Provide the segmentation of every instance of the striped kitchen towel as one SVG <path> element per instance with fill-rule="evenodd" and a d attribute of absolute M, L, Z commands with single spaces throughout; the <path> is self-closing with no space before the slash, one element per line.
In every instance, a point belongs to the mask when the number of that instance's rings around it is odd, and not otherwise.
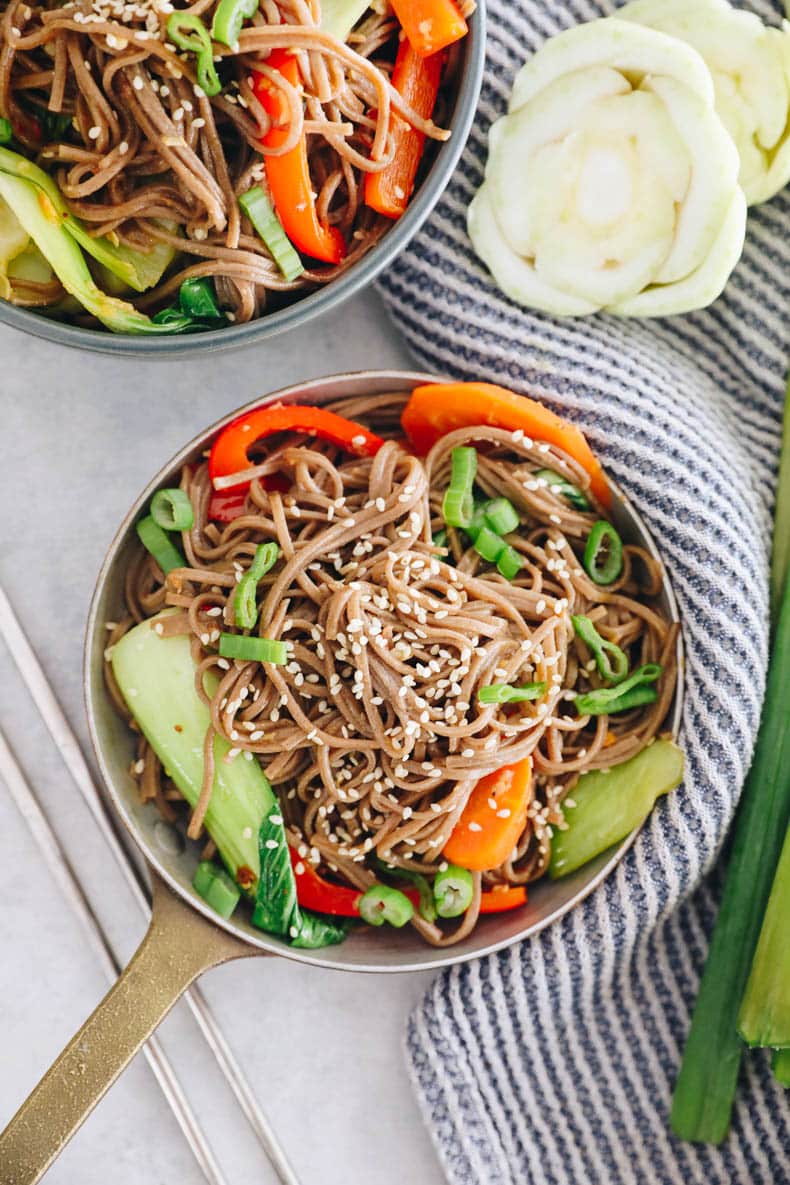
<path fill-rule="evenodd" d="M 782 1185 L 790 1184 L 790 1101 L 771 1078 L 767 1057 L 749 1055 L 729 1137 L 720 1148 L 682 1144 L 667 1131 L 668 1108 L 714 914 L 717 882 L 715 864 L 741 790 L 756 734 L 768 658 L 767 568 L 784 377 L 790 355 L 790 200 L 784 195 L 750 213 L 746 252 L 723 296 L 706 312 L 662 321 L 626 321 L 605 316 L 561 321 L 523 310 L 503 298 L 474 254 L 465 229 L 465 212 L 482 179 L 489 124 L 505 110 L 512 79 L 526 57 L 560 29 L 613 11 L 585 0 L 490 0 L 487 71 L 477 121 L 460 166 L 432 218 L 380 284 L 392 317 L 425 369 L 497 382 L 537 396 L 578 423 L 647 521 L 664 553 L 682 611 L 688 662 L 682 742 L 689 759 L 684 785 L 658 805 L 635 845 L 604 885 L 566 918 L 517 947 L 440 975 L 410 1022 L 406 1044 L 414 1085 L 448 1178 L 455 1185 Z"/>

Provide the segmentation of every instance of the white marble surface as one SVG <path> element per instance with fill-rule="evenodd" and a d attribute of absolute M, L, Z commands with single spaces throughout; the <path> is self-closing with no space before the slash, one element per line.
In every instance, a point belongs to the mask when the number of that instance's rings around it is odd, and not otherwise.
<path fill-rule="evenodd" d="M 320 322 L 259 347 L 175 363 L 108 358 L 70 351 L 0 328 L 0 581 L 16 608 L 69 718 L 87 748 L 80 682 L 82 634 L 95 574 L 117 522 L 150 475 L 189 437 L 221 414 L 265 391 L 308 377 L 340 370 L 409 364 L 375 297 L 366 293 Z M 324 972 L 282 960 L 231 964 L 205 976 L 201 983 L 305 1185 L 439 1184 L 443 1178 L 410 1090 L 401 1049 L 405 1018 L 431 975 L 381 977 Z M 104 993 L 103 977 L 66 905 L 59 898 L 20 817 L 0 781 L 0 1127 Z M 203 1179 L 143 1059 L 139 1056 L 46 1176 L 51 1185 L 198 1185 Z M 92 901 L 128 957 L 141 936 L 144 925 L 42 726 L 0 641 L 0 723 L 71 857 L 85 873 Z M 274 1183 L 182 1004 L 163 1026 L 163 1036 L 231 1181 Z"/>

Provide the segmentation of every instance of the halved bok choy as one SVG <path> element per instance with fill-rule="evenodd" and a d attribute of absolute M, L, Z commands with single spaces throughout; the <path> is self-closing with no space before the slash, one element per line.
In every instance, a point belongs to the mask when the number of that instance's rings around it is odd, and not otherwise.
<path fill-rule="evenodd" d="M 735 143 L 740 159 L 739 181 L 749 205 L 768 200 L 790 181 L 790 27 L 767 27 L 755 13 L 733 8 L 727 0 L 633 0 L 617 11 L 617 19 L 631 21 L 660 31 L 695 47 L 708 67 L 714 84 L 716 110 Z"/>
<path fill-rule="evenodd" d="M 492 126 L 485 181 L 469 210 L 469 231 L 477 252 L 505 293 L 518 303 L 559 315 L 582 315 L 601 310 L 629 316 L 663 316 L 705 306 L 718 296 L 741 253 L 745 229 L 745 199 L 738 185 L 739 155 L 714 106 L 714 88 L 708 69 L 695 49 L 663 33 L 609 17 L 577 26 L 549 40 L 525 65 L 515 80 L 509 113 Z"/>
<path fill-rule="evenodd" d="M 140 292 L 156 283 L 173 257 L 171 247 L 149 253 L 136 252 L 103 238 L 93 238 L 79 221 L 70 214 L 56 185 L 43 170 L 17 153 L 0 147 L 0 197 L 4 204 L 2 225 L 5 229 L 0 239 L 0 256 L 9 248 L 18 255 L 32 240 L 67 292 L 107 327 L 116 332 L 139 334 L 172 332 L 168 325 L 158 325 L 130 304 L 101 290 L 91 275 L 81 249 L 85 249 L 100 264 L 130 288 Z M 18 252 L 15 244 L 22 244 Z"/>

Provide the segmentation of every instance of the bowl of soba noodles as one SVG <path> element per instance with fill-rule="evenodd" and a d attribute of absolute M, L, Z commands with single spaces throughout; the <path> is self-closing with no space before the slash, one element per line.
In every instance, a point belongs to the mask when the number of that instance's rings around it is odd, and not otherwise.
<path fill-rule="evenodd" d="M 194 439 L 138 497 L 110 549 L 92 606 L 86 653 L 86 695 L 96 753 L 115 805 L 161 876 L 205 915 L 258 947 L 304 960 L 361 969 L 423 967 L 483 953 L 541 929 L 590 892 L 619 860 L 656 803 L 682 780 L 683 756 L 678 746 L 683 647 L 676 605 L 660 555 L 636 511 L 605 473 L 581 431 L 537 401 L 486 383 L 457 383 L 402 372 L 374 372 L 313 381 L 256 401 Z"/>
<path fill-rule="evenodd" d="M 371 282 L 416 233 L 448 183 L 471 127 L 481 84 L 485 45 L 484 12 L 473 0 L 391 0 L 204 0 L 185 6 L 165 0 L 71 0 L 61 5 L 9 0 L 0 16 L 0 321 L 55 342 L 111 353 L 172 355 L 260 340 L 317 316 Z"/>

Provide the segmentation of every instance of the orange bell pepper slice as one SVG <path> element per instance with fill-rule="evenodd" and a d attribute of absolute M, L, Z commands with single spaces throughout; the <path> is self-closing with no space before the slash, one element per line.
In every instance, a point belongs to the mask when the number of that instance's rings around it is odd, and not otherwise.
<path fill-rule="evenodd" d="M 309 167 L 306 136 L 302 135 L 297 143 L 290 151 L 278 156 L 264 155 L 264 162 L 269 191 L 278 216 L 289 239 L 298 250 L 309 257 L 331 264 L 339 264 L 348 252 L 342 233 L 335 227 L 323 224 L 318 218 Z M 289 134 L 289 126 L 283 126 L 289 112 L 282 92 L 270 79 L 259 73 L 253 73 L 253 91 L 273 122 L 263 141 L 264 147 L 277 148 L 285 142 Z M 301 77 L 297 58 L 288 49 L 274 49 L 266 60 L 267 65 L 278 72 L 293 86 L 299 86 Z"/>
<path fill-rule="evenodd" d="M 477 782 L 443 851 L 443 856 L 452 863 L 473 871 L 487 871 L 498 867 L 509 858 L 526 825 L 527 811 L 532 798 L 532 763 L 529 757 L 519 762 L 504 767 L 485 776 Z"/>
<path fill-rule="evenodd" d="M 611 506 L 611 492 L 603 469 L 580 430 L 537 401 L 492 384 L 472 382 L 422 385 L 415 388 L 402 414 L 401 423 L 418 454 L 425 455 L 441 436 L 463 427 L 490 426 L 512 431 L 521 430 L 529 437 L 555 445 L 580 464 L 590 477 L 592 491 L 604 507 Z"/>
<path fill-rule="evenodd" d="M 390 133 L 394 150 L 392 161 L 380 172 L 367 174 L 365 185 L 365 203 L 386 217 L 397 219 L 405 212 L 413 191 L 418 168 L 424 149 L 426 136 L 414 128 L 401 117 L 393 113 Z M 434 109 L 440 85 L 445 56 L 442 52 L 424 59 L 415 51 L 408 40 L 404 39 L 400 45 L 391 79 L 392 85 L 416 113 L 426 119 L 430 117 Z"/>
<path fill-rule="evenodd" d="M 524 885 L 512 886 L 501 885 L 483 892 L 481 896 L 480 907 L 480 914 L 489 914 L 508 911 L 527 903 L 527 891 Z"/>
<path fill-rule="evenodd" d="M 463 38 L 468 31 L 467 23 L 453 0 L 390 0 L 393 10 L 415 52 L 425 58 Z"/>

